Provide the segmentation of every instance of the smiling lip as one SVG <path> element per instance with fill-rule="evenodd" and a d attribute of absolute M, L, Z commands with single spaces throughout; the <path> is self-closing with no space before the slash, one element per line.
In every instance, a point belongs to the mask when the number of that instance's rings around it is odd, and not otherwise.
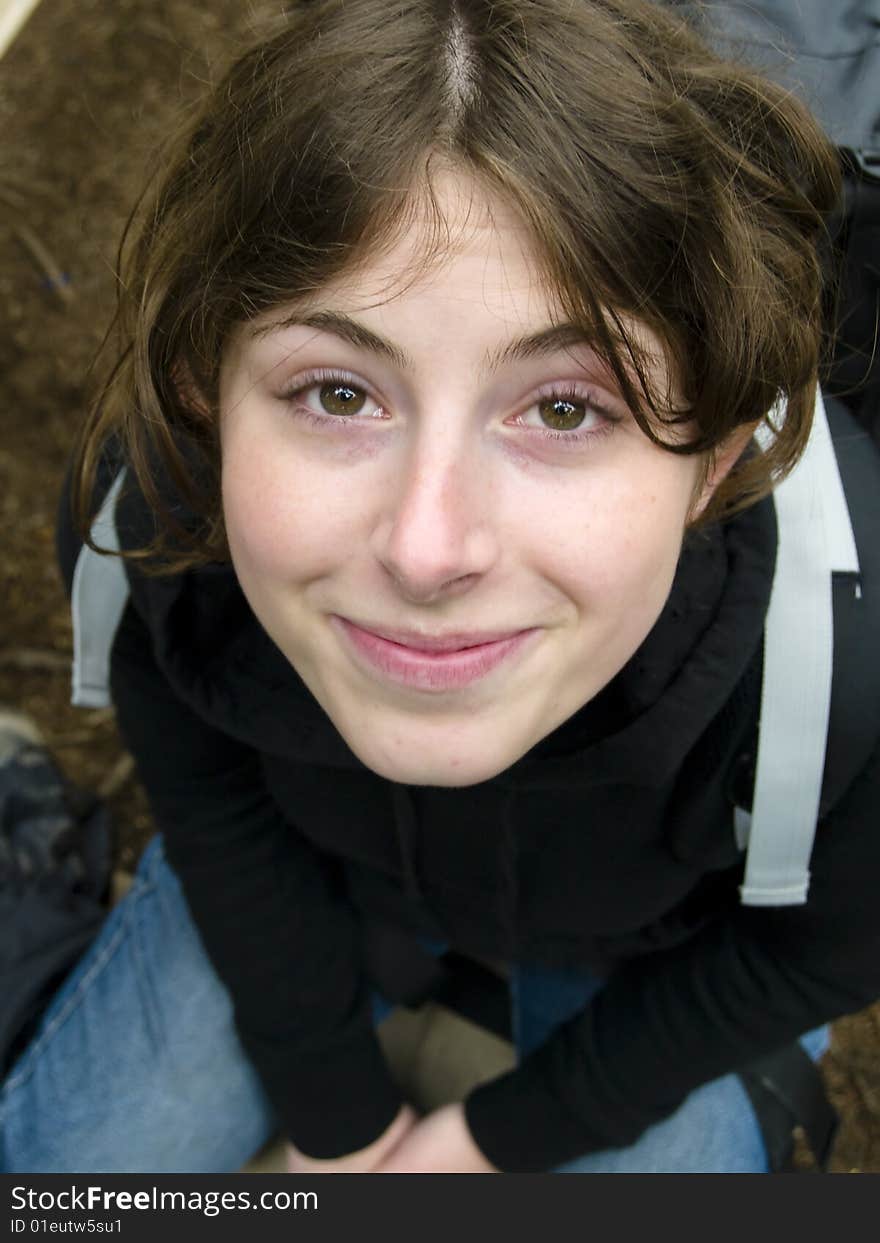
<path fill-rule="evenodd" d="M 462 688 L 482 678 L 520 650 L 539 631 L 533 628 L 516 631 L 448 634 L 440 636 L 429 636 L 382 627 L 381 632 L 363 627 L 347 619 L 333 615 L 331 619 L 357 657 L 388 679 L 411 688 L 428 691 L 444 691 Z"/>

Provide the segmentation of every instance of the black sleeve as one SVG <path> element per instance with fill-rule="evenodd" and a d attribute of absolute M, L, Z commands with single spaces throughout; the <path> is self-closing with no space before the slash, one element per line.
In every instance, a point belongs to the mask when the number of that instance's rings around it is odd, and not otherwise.
<path fill-rule="evenodd" d="M 671 1114 L 695 1088 L 789 1042 L 802 1033 L 880 999 L 880 825 L 880 748 L 876 747 L 870 761 L 837 809 L 820 825 L 814 847 L 809 901 L 802 906 L 779 908 L 736 907 L 688 943 L 669 952 L 650 955 L 615 973 L 591 1005 L 560 1029 L 515 1070 L 476 1089 L 465 1104 L 468 1123 L 477 1144 L 495 1165 L 509 1171 L 542 1171 L 594 1151 L 633 1144 L 648 1126 Z"/>
<path fill-rule="evenodd" d="M 231 994 L 240 1037 L 290 1138 L 304 1153 L 327 1159 L 355 1151 L 376 1139 L 390 1123 L 401 1105 L 372 1026 L 369 991 L 360 962 L 360 940 L 354 913 L 336 888 L 329 862 L 283 818 L 266 789 L 260 758 L 254 751 L 208 726 L 176 697 L 154 662 L 147 628 L 129 604 L 117 635 L 112 658 L 112 691 L 122 735 L 133 754 L 156 821 L 165 838 L 168 859 L 180 877 L 195 922 L 212 963 Z"/>

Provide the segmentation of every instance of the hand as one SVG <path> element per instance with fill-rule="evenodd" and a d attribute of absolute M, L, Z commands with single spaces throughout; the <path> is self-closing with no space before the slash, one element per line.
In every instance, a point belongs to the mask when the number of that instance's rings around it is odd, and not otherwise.
<path fill-rule="evenodd" d="M 441 1107 L 417 1122 L 394 1147 L 389 1154 L 374 1170 L 378 1173 L 494 1173 L 499 1172 L 485 1157 L 476 1145 L 466 1124 L 463 1107 L 460 1103 Z"/>
<path fill-rule="evenodd" d="M 404 1104 L 386 1131 L 367 1147 L 335 1159 L 319 1159 L 310 1157 L 296 1149 L 292 1144 L 288 1144 L 286 1151 L 288 1172 L 298 1174 L 339 1173 L 360 1173 L 375 1172 L 381 1162 L 416 1124 L 418 1116 L 410 1106 Z"/>

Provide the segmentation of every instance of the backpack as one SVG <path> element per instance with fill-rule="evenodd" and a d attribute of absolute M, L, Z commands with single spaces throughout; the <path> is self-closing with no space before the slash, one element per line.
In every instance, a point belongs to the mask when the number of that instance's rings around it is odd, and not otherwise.
<path fill-rule="evenodd" d="M 765 633 L 765 660 L 752 806 L 734 809 L 734 833 L 747 858 L 741 898 L 746 905 L 785 905 L 805 902 L 809 880 L 808 866 L 816 824 L 838 802 L 868 758 L 880 730 L 880 673 L 871 640 L 880 629 L 880 503 L 880 348 L 880 1 L 859 0 L 843 5 L 820 0 L 666 0 L 679 9 L 721 53 L 748 62 L 804 99 L 839 150 L 843 180 L 842 202 L 830 225 L 828 327 L 836 334 L 806 454 L 794 473 L 773 492 L 779 527 L 778 560 Z"/>

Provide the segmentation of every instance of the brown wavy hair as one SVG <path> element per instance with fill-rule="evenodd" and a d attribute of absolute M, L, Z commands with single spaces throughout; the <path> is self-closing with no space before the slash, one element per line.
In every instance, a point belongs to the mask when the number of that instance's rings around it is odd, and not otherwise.
<path fill-rule="evenodd" d="M 711 455 L 738 427 L 767 420 L 781 397 L 788 414 L 770 450 L 744 456 L 715 494 L 700 522 L 716 521 L 766 494 L 796 462 L 808 436 L 822 343 L 822 273 L 816 247 L 840 189 L 836 153 L 802 104 L 750 68 L 718 58 L 675 7 L 634 0 L 300 0 L 235 61 L 175 142 L 165 171 L 129 223 L 120 253 L 115 366 L 95 400 L 79 443 L 74 482 L 76 520 L 86 535 L 97 461 L 108 441 L 116 442 L 156 517 L 156 539 L 133 555 L 160 557 L 164 571 L 227 558 L 221 503 L 217 401 L 220 361 L 230 333 L 242 322 L 308 294 L 393 240 L 425 201 L 434 156 L 470 174 L 521 213 L 548 282 L 568 317 L 590 335 L 646 434 L 672 452 Z M 631 325 L 646 324 L 664 343 L 677 399 L 651 388 L 650 365 Z M 687 443 L 673 427 L 688 420 Z"/>

